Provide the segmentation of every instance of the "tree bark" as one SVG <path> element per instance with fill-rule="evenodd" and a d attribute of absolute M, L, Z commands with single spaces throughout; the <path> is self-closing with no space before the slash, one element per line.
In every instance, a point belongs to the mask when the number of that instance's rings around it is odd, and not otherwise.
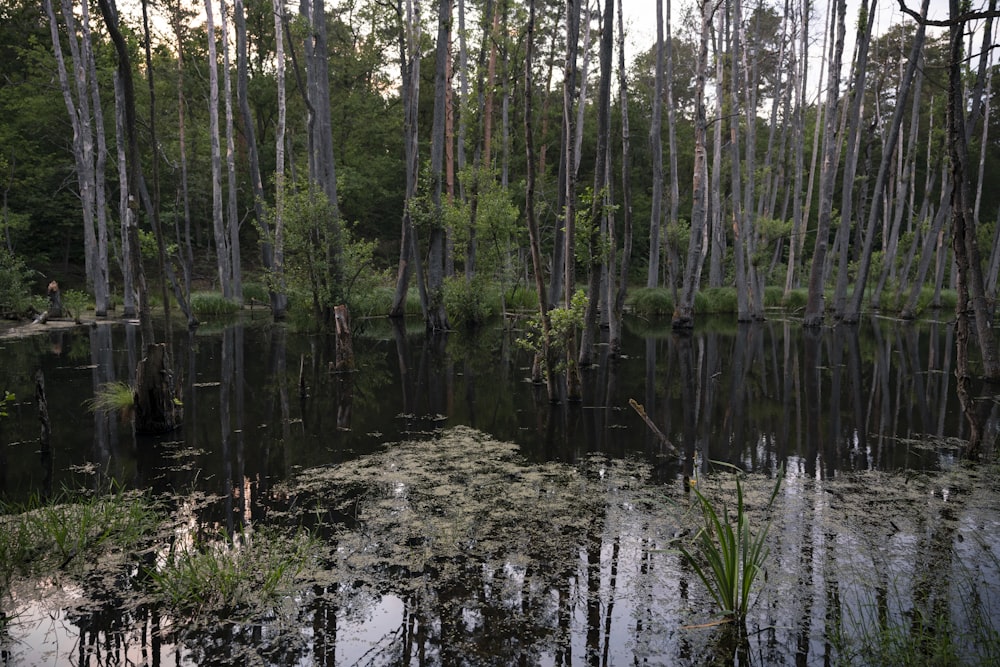
<path fill-rule="evenodd" d="M 821 176 L 817 233 L 810 274 L 808 299 L 802 325 L 808 328 L 816 328 L 822 325 L 824 317 L 824 267 L 829 240 L 832 212 L 833 186 L 837 170 L 836 141 L 837 107 L 839 100 L 839 76 L 844 45 L 846 0 L 838 0 L 831 8 L 831 31 L 836 30 L 836 37 L 832 48 L 832 56 L 827 82 L 827 92 L 825 108 L 824 150 Z"/>
<path fill-rule="evenodd" d="M 672 325 L 674 329 L 691 329 L 694 325 L 694 302 L 698 286 L 696 279 L 703 252 L 702 242 L 708 214 L 707 189 L 708 183 L 706 139 L 707 125 L 704 96 L 708 61 L 708 47 L 710 15 L 712 4 L 707 0 L 701 0 L 698 4 L 700 12 L 700 38 L 695 74 L 694 164 L 691 221 L 687 258 L 683 278 L 683 286 L 673 314 Z"/>
<path fill-rule="evenodd" d="M 909 57 L 906 73 L 901 81 L 893 116 L 875 183 L 873 191 L 872 203 L 864 235 L 864 239 L 852 296 L 842 318 L 844 322 L 853 324 L 859 321 L 862 302 L 870 268 L 875 236 L 875 225 L 881 213 L 883 200 L 883 192 L 906 108 L 909 92 L 924 41 L 925 26 L 919 23 Z M 920 15 L 926 17 L 929 0 L 924 0 Z"/>
<path fill-rule="evenodd" d="M 652 188 L 648 265 L 646 287 L 650 289 L 659 285 L 661 232 L 663 188 L 662 134 L 661 129 L 665 47 L 664 42 L 663 11 L 663 0 L 656 0 L 656 24 L 657 28 L 656 59 L 649 142 L 651 154 Z"/>
<path fill-rule="evenodd" d="M 536 293 L 538 298 L 539 318 L 542 329 L 541 354 L 548 398 L 551 403 L 557 400 L 554 365 L 551 352 L 551 330 L 549 316 L 549 310 L 546 299 L 538 227 L 535 208 L 535 163 L 533 101 L 533 73 L 535 18 L 535 0 L 529 0 L 529 15 L 526 33 L 524 82 L 524 120 L 526 163 L 525 208 Z"/>

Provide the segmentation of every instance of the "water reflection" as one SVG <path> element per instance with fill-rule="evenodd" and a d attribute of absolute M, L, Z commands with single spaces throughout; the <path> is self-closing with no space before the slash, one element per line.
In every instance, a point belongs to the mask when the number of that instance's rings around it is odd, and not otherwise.
<path fill-rule="evenodd" d="M 1000 534 L 993 508 L 961 480 L 945 487 L 871 490 L 854 479 L 885 483 L 900 469 L 908 476 L 950 468 L 966 426 L 953 391 L 952 328 L 940 322 L 907 325 L 874 320 L 866 327 L 814 331 L 780 320 L 754 324 L 714 324 L 687 335 L 633 321 L 624 339 L 624 358 L 611 361 L 605 350 L 585 373 L 583 402 L 550 406 L 543 390 L 528 383 L 531 359 L 502 328 L 469 336 L 426 336 L 397 322 L 373 322 L 355 341 L 356 373 L 335 374 L 333 341 L 251 321 L 174 335 L 173 359 L 183 382 L 186 421 L 177 434 L 139 439 L 119 414 L 89 413 L 83 404 L 103 383 L 135 377 L 135 328 L 103 325 L 36 339 L 2 342 L 0 379 L 20 398 L 0 427 L 5 463 L 0 470 L 0 493 L 15 501 L 59 487 L 106 489 L 112 482 L 164 494 L 166 508 L 197 492 L 189 529 L 201 542 L 267 525 L 305 525 L 324 539 L 326 577 L 307 582 L 294 594 L 295 610 L 257 621 L 195 632 L 128 597 L 145 586 L 137 563 L 114 594 L 82 607 L 61 597 L 46 608 L 21 596 L 13 606 L 20 624 L 58 618 L 59 649 L 36 633 L 20 636 L 30 650 L 59 651 L 74 664 L 104 664 L 125 658 L 140 663 L 217 664 L 255 660 L 269 664 L 581 664 L 749 662 L 817 664 L 844 654 L 828 640 L 836 631 L 852 637 L 866 623 L 888 628 L 938 617 L 967 619 L 960 594 L 941 573 L 997 592 L 1000 545 L 981 536 Z M 752 638 L 695 627 L 710 619 L 710 606 L 694 575 L 673 550 L 674 535 L 691 535 L 673 510 L 685 503 L 683 479 L 707 478 L 714 460 L 770 475 L 782 464 L 790 471 L 772 547 L 776 571 L 751 620 Z M 385 443 L 430 437 L 456 425 L 468 425 L 518 446 L 517 455 L 471 440 L 444 457 L 438 439 L 414 459 L 438 465 L 417 484 L 417 467 L 388 484 L 409 450 Z M 35 367 L 45 374 L 53 429 L 48 464 L 40 465 L 31 380 Z M 354 476 L 309 493 L 288 485 L 312 470 Z M 630 397 L 638 400 L 683 456 L 674 456 L 627 406 Z M 996 403 L 983 401 L 989 430 L 997 431 Z M 982 601 L 988 617 L 998 617 L 995 599 Z M 872 511 L 890 522 L 871 525 Z"/>

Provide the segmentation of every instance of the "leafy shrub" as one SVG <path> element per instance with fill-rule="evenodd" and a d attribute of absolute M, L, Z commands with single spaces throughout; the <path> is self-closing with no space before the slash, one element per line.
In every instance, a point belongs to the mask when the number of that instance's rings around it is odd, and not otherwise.
<path fill-rule="evenodd" d="M 634 313 L 646 316 L 668 315 L 673 312 L 674 306 L 672 297 L 668 289 L 662 288 L 641 288 L 630 291 L 628 301 Z"/>
<path fill-rule="evenodd" d="M 0 317 L 20 317 L 29 313 L 34 302 L 28 286 L 32 272 L 26 267 L 22 260 L 11 253 L 5 248 L 0 248 Z"/>
<path fill-rule="evenodd" d="M 732 287 L 720 287 L 716 288 L 710 288 L 701 292 L 705 300 L 705 309 L 699 312 L 708 313 L 736 313 L 738 310 L 738 302 L 736 289 Z"/>
<path fill-rule="evenodd" d="M 808 300 L 808 290 L 805 288 L 797 288 L 790 291 L 788 295 L 783 300 L 783 304 L 786 309 L 791 311 L 804 309 Z"/>
<path fill-rule="evenodd" d="M 506 294 L 506 303 L 508 310 L 527 311 L 535 311 L 538 307 L 538 299 L 536 291 L 533 287 L 523 286 L 516 286 Z"/>
<path fill-rule="evenodd" d="M 481 276 L 477 276 L 468 282 L 464 277 L 451 277 L 445 280 L 444 289 L 444 303 L 450 320 L 457 325 L 469 327 L 473 327 L 483 323 L 498 310 L 499 302 L 499 295 L 495 287 L 488 284 L 487 280 Z"/>
<path fill-rule="evenodd" d="M 265 284 L 254 282 L 243 283 L 243 294 L 244 302 L 248 303 L 252 301 L 266 303 L 270 303 L 270 295 Z"/>
<path fill-rule="evenodd" d="M 238 312 L 241 308 L 240 304 L 226 298 L 217 292 L 197 292 L 192 294 L 191 299 L 191 305 L 192 309 L 196 314 L 201 316 L 212 315 L 226 315 Z"/>

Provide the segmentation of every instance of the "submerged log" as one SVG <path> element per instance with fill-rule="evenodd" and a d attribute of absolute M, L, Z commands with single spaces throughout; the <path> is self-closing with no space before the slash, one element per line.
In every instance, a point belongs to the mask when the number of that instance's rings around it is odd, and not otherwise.
<path fill-rule="evenodd" d="M 351 372 L 355 369 L 351 328 L 350 323 L 349 312 L 346 305 L 341 304 L 335 307 L 336 345 L 336 372 Z"/>
<path fill-rule="evenodd" d="M 183 408 L 178 396 L 173 374 L 169 366 L 166 344 L 161 343 L 148 345 L 146 356 L 138 364 L 135 395 L 135 431 L 140 434 L 158 434 L 173 431 L 181 425 L 183 417 Z"/>

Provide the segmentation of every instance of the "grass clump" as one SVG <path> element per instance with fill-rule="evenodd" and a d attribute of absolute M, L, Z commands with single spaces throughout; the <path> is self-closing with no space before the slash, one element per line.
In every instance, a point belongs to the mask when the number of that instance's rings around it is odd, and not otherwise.
<path fill-rule="evenodd" d="M 660 316 L 672 314 L 674 307 L 672 295 L 666 288 L 640 288 L 629 291 L 628 300 L 633 312 L 642 316 Z"/>
<path fill-rule="evenodd" d="M 217 540 L 171 550 L 156 568 L 149 571 L 155 594 L 172 610 L 184 616 L 195 617 L 207 614 L 233 615 L 238 614 L 254 615 L 283 595 L 307 562 L 309 555 L 316 543 L 304 530 L 289 537 L 275 531 L 253 532 L 246 531 L 229 536 L 222 534 Z"/>
<path fill-rule="evenodd" d="M 241 308 L 241 304 L 226 298 L 221 294 L 217 292 L 196 292 L 191 295 L 191 307 L 195 314 L 202 316 L 212 316 L 229 315 L 238 312 Z"/>
<path fill-rule="evenodd" d="M 733 512 L 724 500 L 720 506 L 694 487 L 697 504 L 701 511 L 703 524 L 695 536 L 692 550 L 681 546 L 680 551 L 700 579 L 726 619 L 740 624 L 744 622 L 753 598 L 756 583 L 763 573 L 768 554 L 765 543 L 770 525 L 769 519 L 756 529 L 751 528 L 740 479 L 737 472 L 736 483 L 736 506 Z M 779 471 L 766 510 L 770 509 L 778 493 L 783 477 L 783 468 Z"/>
<path fill-rule="evenodd" d="M 156 530 L 160 520 L 158 509 L 147 495 L 134 492 L 114 492 L 106 495 L 61 496 L 53 501 L 46 502 L 36 498 L 22 506 L 0 505 L 0 583 L 7 587 L 13 577 L 19 574 L 38 573 L 67 568 L 71 563 L 94 559 L 108 547 L 124 551 L 140 543 Z"/>
<path fill-rule="evenodd" d="M 717 313 L 736 313 L 738 310 L 738 301 L 736 289 L 732 287 L 718 287 L 703 290 L 698 294 L 703 298 L 701 311 L 697 307 L 697 298 L 696 301 L 696 312 L 719 314 Z"/>
<path fill-rule="evenodd" d="M 242 286 L 244 303 L 249 303 L 254 302 L 266 304 L 270 304 L 270 295 L 265 284 L 254 282 L 246 282 Z"/>
<path fill-rule="evenodd" d="M 130 384 L 123 381 L 116 381 L 102 384 L 98 387 L 93 398 L 86 400 L 85 404 L 91 412 L 106 412 L 123 411 L 131 409 L 134 404 L 134 391 Z"/>
<path fill-rule="evenodd" d="M 497 289 L 481 276 L 477 276 L 470 281 L 463 276 L 458 276 L 445 279 L 444 286 L 444 299 L 445 307 L 451 322 L 456 325 L 471 328 L 486 322 L 493 314 L 500 310 L 500 295 Z"/>

